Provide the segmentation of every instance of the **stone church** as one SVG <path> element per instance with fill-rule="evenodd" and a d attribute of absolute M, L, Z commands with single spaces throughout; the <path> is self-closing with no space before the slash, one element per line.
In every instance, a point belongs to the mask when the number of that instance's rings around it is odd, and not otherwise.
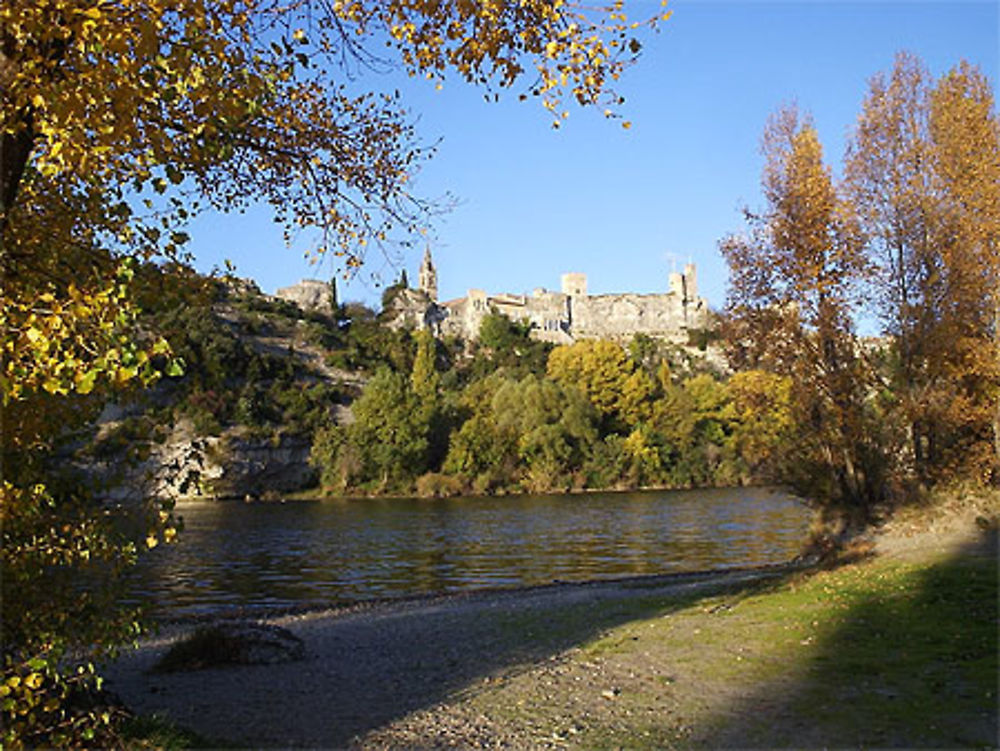
<path fill-rule="evenodd" d="M 698 296 L 695 264 L 689 262 L 682 272 L 670 272 L 667 292 L 648 294 L 626 293 L 594 295 L 588 294 L 586 274 L 575 272 L 562 274 L 560 292 L 537 288 L 531 295 L 507 293 L 490 294 L 481 289 L 470 289 L 465 297 L 442 302 L 437 299 L 437 273 L 429 248 L 425 253 L 419 271 L 417 289 L 402 290 L 393 300 L 385 315 L 394 327 L 430 328 L 436 336 L 457 336 L 470 341 L 477 338 L 483 317 L 494 312 L 528 324 L 534 338 L 560 344 L 571 343 L 576 340 L 601 338 L 625 342 L 640 333 L 660 339 L 681 343 L 687 343 L 689 330 L 707 328 L 710 324 L 708 301 Z"/>

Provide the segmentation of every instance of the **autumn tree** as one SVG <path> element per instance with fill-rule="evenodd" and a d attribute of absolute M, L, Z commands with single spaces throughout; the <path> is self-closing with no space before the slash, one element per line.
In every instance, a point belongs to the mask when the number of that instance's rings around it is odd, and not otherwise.
<path fill-rule="evenodd" d="M 550 353 L 547 366 L 547 375 L 566 388 L 578 388 L 590 401 L 606 421 L 632 426 L 649 417 L 655 384 L 645 369 L 638 368 L 618 343 L 606 340 L 582 340 L 572 344 L 557 347 Z"/>
<path fill-rule="evenodd" d="M 732 273 L 726 307 L 731 317 L 745 324 L 735 329 L 772 371 L 792 378 L 797 423 L 801 426 L 799 466 L 809 475 L 824 478 L 817 490 L 855 504 L 870 502 L 879 490 L 866 443 L 864 417 L 865 379 L 858 358 L 853 326 L 856 287 L 863 265 L 857 234 L 822 157 L 822 149 L 814 126 L 793 108 L 786 108 L 770 119 L 761 144 L 766 161 L 762 183 L 766 206 L 762 214 L 748 214 L 751 234 L 726 238 L 720 246 Z"/>
<path fill-rule="evenodd" d="M 864 231 L 874 271 L 870 288 L 875 310 L 892 339 L 896 365 L 888 374 L 908 439 L 906 471 L 925 483 L 956 473 L 985 477 L 998 466 L 998 387 L 1000 371 L 997 343 L 997 304 L 1000 279 L 1000 132 L 990 85 L 978 71 L 964 62 L 935 82 L 918 59 L 905 53 L 898 55 L 891 73 L 874 76 L 846 160 L 846 183 L 853 208 Z"/>
<path fill-rule="evenodd" d="M 793 439 L 795 425 L 792 412 L 792 379 L 786 376 L 762 370 L 745 370 L 733 374 L 727 385 L 731 402 L 733 430 L 732 441 L 735 451 L 745 464 L 750 478 L 757 479 L 761 478 L 776 479 L 780 478 L 782 455 Z"/>
<path fill-rule="evenodd" d="M 66 649 L 109 646 L 122 635 L 96 603 L 56 603 L 45 622 L 33 620 L 31 592 L 45 591 L 46 574 L 118 569 L 164 533 L 128 541 L 117 536 L 79 484 L 56 483 L 44 458 L 67 432 L 86 422 L 106 396 L 131 384 L 151 382 L 172 366 L 163 343 L 136 325 L 139 310 L 134 261 L 184 258 L 184 222 L 204 210 L 240 210 L 252 202 L 268 203 L 289 237 L 305 232 L 316 252 L 337 254 L 346 269 L 358 268 L 370 248 L 409 242 L 426 219 L 427 205 L 410 191 L 415 165 L 427 155 L 397 94 L 366 90 L 356 74 L 382 67 L 386 43 L 406 72 L 443 82 L 449 72 L 493 92 L 524 82 L 523 97 L 537 95 L 557 123 L 564 118 L 566 100 L 604 107 L 617 118 L 613 83 L 640 49 L 619 1 L 602 8 L 543 0 L 468 3 L 378 0 L 211 3 L 204 0 L 147 0 L 138 3 L 56 0 L 9 0 L 0 5 L 0 270 L 5 288 L 0 304 L 3 347 L 4 456 L 2 502 L 4 573 L 4 686 L 17 686 L 3 701 L 5 746 L 62 744 L 93 737 L 104 717 L 69 716 Z"/>
<path fill-rule="evenodd" d="M 942 252 L 949 281 L 949 300 L 941 319 L 955 346 L 947 350 L 944 368 L 953 380 L 961 382 L 953 407 L 964 413 L 950 447 L 952 468 L 1000 478 L 1000 126 L 991 85 L 979 71 L 964 62 L 941 78 L 931 96 L 930 130 L 935 149 L 935 175 L 944 196 L 945 237 Z M 989 457 L 985 439 L 988 423 L 992 427 L 993 457 Z"/>

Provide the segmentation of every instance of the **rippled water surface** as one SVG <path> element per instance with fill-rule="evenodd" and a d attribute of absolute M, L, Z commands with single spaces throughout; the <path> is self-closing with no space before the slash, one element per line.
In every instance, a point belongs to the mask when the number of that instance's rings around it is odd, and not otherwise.
<path fill-rule="evenodd" d="M 445 499 L 391 499 L 254 504 L 210 502 L 180 506 L 186 526 L 178 544 L 153 551 L 139 570 L 135 597 L 149 601 L 157 614 L 175 616 L 223 609 L 332 604 L 425 593 L 674 572 L 781 562 L 795 556 L 805 534 L 810 512 L 799 500 L 781 491 L 759 489 L 739 489 Z"/>

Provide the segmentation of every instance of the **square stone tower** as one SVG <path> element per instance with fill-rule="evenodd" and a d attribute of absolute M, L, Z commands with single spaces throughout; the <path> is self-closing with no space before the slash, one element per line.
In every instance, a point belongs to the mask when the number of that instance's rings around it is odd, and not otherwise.
<path fill-rule="evenodd" d="M 677 296 L 680 301 L 685 305 L 695 302 L 697 298 L 697 277 L 696 266 L 692 262 L 685 265 L 683 274 L 672 270 L 669 275 L 669 291 Z"/>
<path fill-rule="evenodd" d="M 561 275 L 561 290 L 563 294 L 570 296 L 584 297 L 587 296 L 587 278 L 585 273 L 575 272 L 570 272 Z"/>
<path fill-rule="evenodd" d="M 696 266 L 692 261 L 685 265 L 684 278 L 685 301 L 691 303 L 695 302 L 698 296 L 697 289 L 697 277 Z"/>

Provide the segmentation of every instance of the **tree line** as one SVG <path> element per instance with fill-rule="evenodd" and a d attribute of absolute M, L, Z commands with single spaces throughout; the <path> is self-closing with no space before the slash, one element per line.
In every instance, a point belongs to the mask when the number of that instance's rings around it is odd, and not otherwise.
<path fill-rule="evenodd" d="M 422 495 L 564 491 L 569 490 L 730 485 L 775 477 L 790 414 L 789 383 L 783 376 L 754 370 L 725 377 L 703 357 L 691 357 L 688 349 L 639 335 L 626 346 L 606 340 L 585 340 L 557 347 L 531 339 L 528 327 L 494 313 L 484 319 L 480 336 L 470 352 L 462 342 L 437 342 L 427 330 L 413 333 L 413 358 L 405 370 L 381 365 L 352 407 L 354 421 L 348 425 L 320 425 L 314 436 L 313 461 L 320 470 L 323 489 L 332 493 L 416 493 Z"/>
<path fill-rule="evenodd" d="M 747 213 L 747 232 L 726 238 L 720 245 L 731 272 L 727 306 L 731 362 L 737 368 L 759 368 L 791 378 L 793 413 L 798 432 L 789 455 L 800 485 L 819 495 L 862 508 L 948 481 L 997 482 L 1000 478 L 1000 130 L 991 85 L 977 69 L 963 62 L 935 81 L 917 58 L 901 52 L 891 71 L 872 78 L 837 181 L 824 161 L 819 136 L 808 115 L 787 107 L 774 115 L 764 133 L 763 210 Z M 877 345 L 858 336 L 859 322 L 881 335 Z"/>

